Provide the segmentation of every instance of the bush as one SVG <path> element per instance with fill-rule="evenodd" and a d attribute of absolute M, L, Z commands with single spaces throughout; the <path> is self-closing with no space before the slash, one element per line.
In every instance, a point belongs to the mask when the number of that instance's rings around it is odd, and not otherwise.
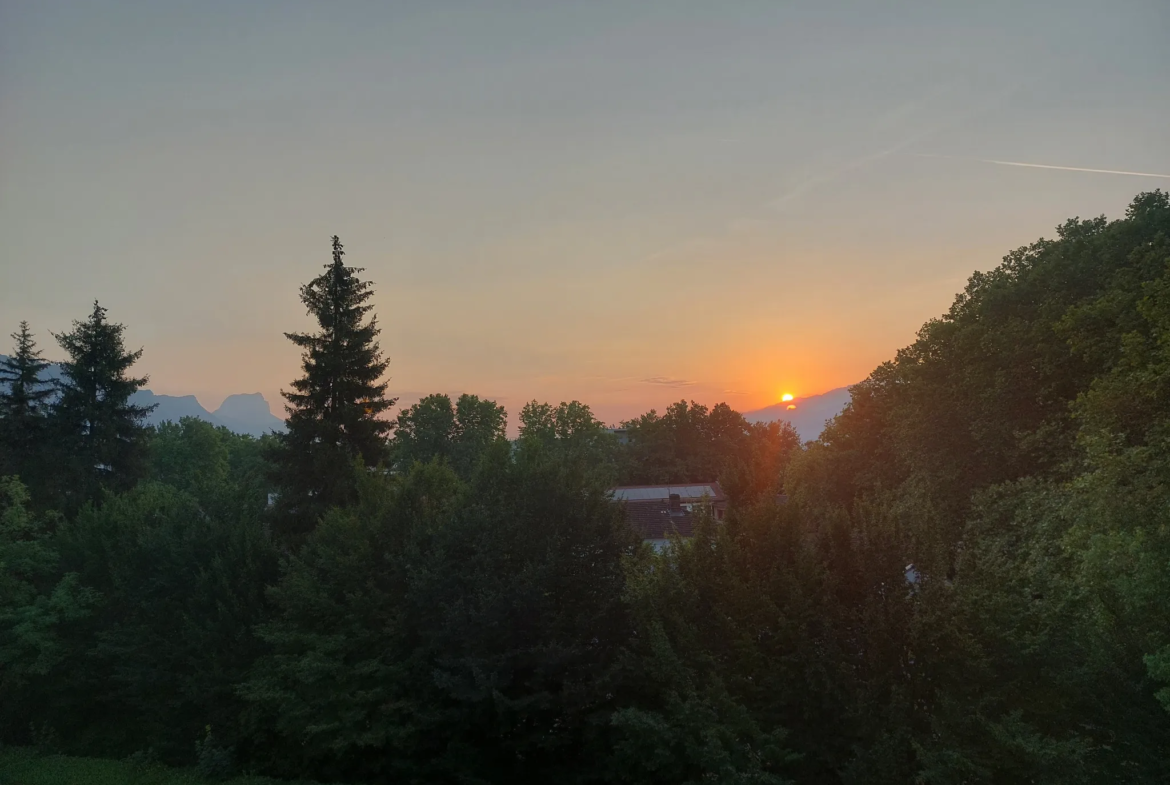
<path fill-rule="evenodd" d="M 229 778 L 235 773 L 234 766 L 234 748 L 219 746 L 213 736 L 211 726 L 207 725 L 205 729 L 205 735 L 203 739 L 195 742 L 197 759 L 196 769 L 200 776 L 214 780 L 223 780 Z"/>

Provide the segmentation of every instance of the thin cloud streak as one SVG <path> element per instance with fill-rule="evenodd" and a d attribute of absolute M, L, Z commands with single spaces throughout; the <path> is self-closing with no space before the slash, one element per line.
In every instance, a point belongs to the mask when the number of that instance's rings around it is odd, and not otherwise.
<path fill-rule="evenodd" d="M 645 383 L 671 387 L 681 387 L 694 386 L 697 382 L 686 380 L 659 376 L 640 380 Z"/>
<path fill-rule="evenodd" d="M 1026 87 L 1033 87 L 1048 78 L 1046 73 L 1018 82 L 993 93 L 984 100 L 953 116 L 912 133 L 886 148 L 850 159 L 807 178 L 781 194 L 758 206 L 757 210 L 761 209 L 772 215 L 781 214 L 796 200 L 819 188 L 837 181 L 847 174 L 864 168 L 982 115 Z M 954 90 L 955 83 L 951 82 L 931 91 L 921 98 L 898 106 L 877 119 L 876 126 L 884 128 Z M 709 236 L 689 240 L 669 246 L 644 258 L 642 263 L 653 263 L 680 252 L 712 243 L 714 239 Z M 750 216 L 742 216 L 729 222 L 729 227 L 752 220 Z M 766 223 L 769 218 L 756 218 L 757 222 Z"/>
<path fill-rule="evenodd" d="M 970 160 L 976 162 L 1007 166 L 1078 172 L 1097 173 L 1130 176 L 1135 176 L 1170 179 L 1170 174 L 1153 173 L 1118 170 L 1063 166 L 989 159 L 968 159 L 952 156 L 932 155 L 922 154 L 921 157 L 940 158 L 949 158 L 957 160 Z"/>
<path fill-rule="evenodd" d="M 909 135 L 888 148 L 850 160 L 827 172 L 814 176 L 783 195 L 763 205 L 775 211 L 780 211 L 796 198 L 823 185 L 836 181 L 849 172 L 863 168 L 875 162 L 901 152 L 906 148 L 929 139 L 941 133 L 984 114 L 1003 101 L 1026 87 L 1041 83 L 1047 76 L 1041 75 L 1028 80 L 1014 83 L 992 94 L 985 100 L 950 118 L 934 124 Z M 905 116 L 954 90 L 954 83 L 948 83 L 926 95 L 922 99 L 908 103 L 896 108 L 879 120 L 879 125 L 886 125 L 890 120 Z"/>
<path fill-rule="evenodd" d="M 781 210 L 795 199 L 821 186 L 834 182 L 850 171 L 860 169 L 874 162 L 901 151 L 907 147 L 931 137 L 959 121 L 953 120 L 932 127 L 920 130 L 896 143 L 889 148 L 855 158 L 805 180 L 782 195 L 771 200 L 762 206 L 775 211 Z M 909 116 L 916 110 L 953 90 L 956 85 L 952 82 L 935 89 L 920 99 L 905 103 L 893 109 L 877 119 L 875 126 L 879 129 L 887 127 L 901 119 Z M 1010 90 L 1018 89 L 1019 85 L 1014 85 Z"/>
<path fill-rule="evenodd" d="M 774 212 L 780 212 L 792 201 L 819 187 L 833 182 L 849 171 L 859 169 L 899 151 L 944 129 L 952 123 L 947 123 L 912 135 L 888 148 L 848 160 L 827 170 L 813 175 L 798 183 L 779 196 L 771 199 L 757 207 Z M 923 97 L 903 104 L 877 118 L 874 124 L 875 128 L 882 129 L 910 114 L 916 109 L 953 90 L 955 83 L 948 83 L 930 92 Z M 644 258 L 643 263 L 654 262 L 671 255 L 713 242 L 712 238 L 708 236 L 675 243 Z M 733 230 L 738 225 L 753 220 L 747 216 L 742 216 L 729 222 L 727 226 Z M 719 138 L 718 141 L 727 142 L 734 141 L 728 138 Z M 758 218 L 754 222 L 766 223 Z"/>

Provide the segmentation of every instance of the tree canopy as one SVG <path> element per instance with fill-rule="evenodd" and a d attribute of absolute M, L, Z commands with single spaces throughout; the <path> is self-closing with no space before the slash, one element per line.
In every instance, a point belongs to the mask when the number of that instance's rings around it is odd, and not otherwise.
<path fill-rule="evenodd" d="M 507 417 L 504 407 L 465 392 L 453 403 L 447 394 L 435 394 L 427 396 L 398 414 L 395 429 L 395 436 L 391 447 L 395 466 L 401 471 L 407 472 L 414 463 L 435 461 L 446 462 L 462 477 L 469 477 L 486 449 L 491 445 L 504 439 Z"/>

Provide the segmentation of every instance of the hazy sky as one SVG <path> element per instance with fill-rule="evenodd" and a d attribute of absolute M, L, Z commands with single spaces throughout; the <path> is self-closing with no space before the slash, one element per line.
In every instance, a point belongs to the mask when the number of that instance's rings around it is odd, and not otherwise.
<path fill-rule="evenodd" d="M 310 327 L 296 291 L 329 261 L 329 237 L 340 234 L 351 262 L 373 279 L 393 391 L 408 400 L 429 392 L 472 392 L 495 398 L 515 413 L 525 400 L 581 399 L 610 421 L 685 397 L 747 409 L 856 382 L 912 339 L 921 322 L 945 310 L 968 276 L 1072 216 L 1121 215 L 1131 198 L 1170 179 L 1007 166 L 992 160 L 1170 175 L 1170 4 L 1166 0 L 1095 2 L 620 2 L 97 2 L 0 2 L 0 333 L 28 318 L 51 358 L 60 355 L 48 331 L 62 331 L 97 298 L 122 322 L 156 393 L 194 393 L 211 409 L 229 393 L 262 391 L 272 403 L 298 370 L 298 352 L 281 333 Z"/>

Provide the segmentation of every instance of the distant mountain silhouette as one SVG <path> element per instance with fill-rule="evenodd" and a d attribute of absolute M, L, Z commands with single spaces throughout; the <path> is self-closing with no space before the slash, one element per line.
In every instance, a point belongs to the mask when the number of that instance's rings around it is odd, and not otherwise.
<path fill-rule="evenodd" d="M 841 412 L 850 399 L 849 387 L 842 387 L 817 395 L 794 399 L 790 402 L 779 403 L 757 410 L 744 413 L 744 417 L 750 422 L 763 422 L 786 421 L 792 424 L 803 441 L 813 440 L 819 437 L 827 421 Z M 790 404 L 796 408 L 789 409 Z"/>
<path fill-rule="evenodd" d="M 156 425 L 168 421 L 177 422 L 183 417 L 194 417 L 217 426 L 224 426 L 237 433 L 259 436 L 272 431 L 284 431 L 285 422 L 273 414 L 265 398 L 260 393 L 238 394 L 229 396 L 214 413 L 205 409 L 193 395 L 177 396 L 157 394 L 147 388 L 131 395 L 131 403 L 141 406 L 156 406 L 147 418 L 148 425 Z M 54 363 L 47 368 L 44 375 L 45 380 L 56 380 L 60 378 L 60 366 Z M 6 358 L 0 355 L 0 361 Z"/>
<path fill-rule="evenodd" d="M 247 433 L 258 436 L 271 431 L 283 432 L 285 428 L 284 421 L 272 413 L 268 403 L 261 393 L 235 394 L 225 399 L 219 408 L 215 410 L 214 416 L 230 429 L 239 433 Z"/>
<path fill-rule="evenodd" d="M 215 412 L 208 412 L 193 395 L 175 396 L 156 394 L 144 388 L 131 396 L 131 402 L 137 405 L 148 406 L 156 404 L 156 408 L 148 415 L 147 422 L 154 426 L 166 421 L 177 422 L 183 417 L 194 417 L 218 426 L 226 427 L 234 432 L 258 437 L 273 431 L 283 431 L 285 427 L 284 421 L 272 414 L 266 399 L 259 393 L 230 395 Z"/>
<path fill-rule="evenodd" d="M 194 417 L 217 425 L 224 425 L 201 405 L 193 395 L 175 396 L 156 394 L 147 388 L 133 394 L 130 400 L 132 404 L 140 406 L 155 406 L 154 410 L 148 415 L 147 422 L 152 425 L 156 425 L 166 421 L 177 422 L 184 417 Z"/>

